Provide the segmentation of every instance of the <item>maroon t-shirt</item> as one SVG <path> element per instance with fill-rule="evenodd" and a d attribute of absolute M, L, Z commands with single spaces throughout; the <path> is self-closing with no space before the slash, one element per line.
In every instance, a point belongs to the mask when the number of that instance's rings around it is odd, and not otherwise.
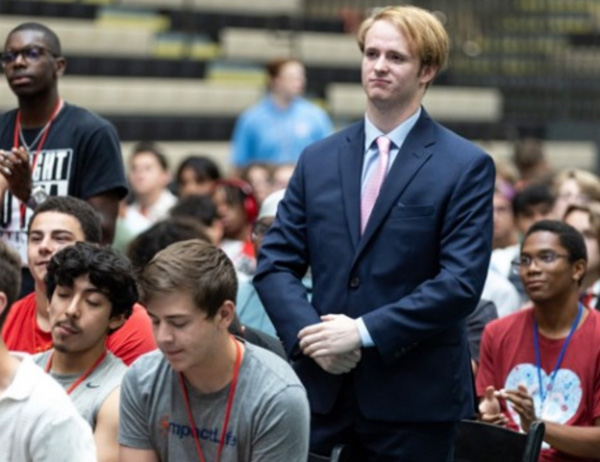
<path fill-rule="evenodd" d="M 476 380 L 477 395 L 481 398 L 485 393 L 485 387 L 492 385 L 496 389 L 515 390 L 520 383 L 526 386 L 534 400 L 537 418 L 571 426 L 593 426 L 596 418 L 600 417 L 600 312 L 587 309 L 587 318 L 573 334 L 566 350 L 553 384 L 547 394 L 542 413 L 533 332 L 534 326 L 533 307 L 494 321 L 487 325 L 484 331 L 481 344 L 479 367 Z M 550 339 L 539 334 L 542 382 L 545 389 L 549 389 L 551 376 L 566 338 L 560 339 Z M 544 442 L 540 462 L 553 462 L 583 461 L 584 459 L 568 456 L 553 449 Z M 502 411 L 511 419 L 509 426 L 514 429 L 520 429 L 520 419 L 510 403 L 501 400 Z"/>

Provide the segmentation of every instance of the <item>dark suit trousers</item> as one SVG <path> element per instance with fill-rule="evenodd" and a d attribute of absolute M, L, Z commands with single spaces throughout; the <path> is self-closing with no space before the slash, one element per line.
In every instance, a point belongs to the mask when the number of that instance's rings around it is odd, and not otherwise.
<path fill-rule="evenodd" d="M 406 423 L 375 421 L 366 419 L 361 413 L 355 396 L 352 372 L 347 375 L 333 410 L 327 415 L 313 413 L 311 417 L 311 433 L 310 450 L 317 454 L 328 455 L 336 444 L 349 445 L 353 462 L 452 462 L 453 445 L 456 433 L 456 423 L 451 422 L 435 423 L 411 422 Z M 390 400 L 411 398 L 404 396 L 389 396 Z M 425 407 L 428 403 L 422 403 Z"/>

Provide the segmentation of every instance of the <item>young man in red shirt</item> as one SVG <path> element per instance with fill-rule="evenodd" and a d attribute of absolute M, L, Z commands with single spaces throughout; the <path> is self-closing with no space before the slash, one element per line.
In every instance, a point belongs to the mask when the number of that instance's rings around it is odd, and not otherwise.
<path fill-rule="evenodd" d="M 12 306 L 2 329 L 2 336 L 9 350 L 36 353 L 46 351 L 52 347 L 45 279 L 48 262 L 57 252 L 65 247 L 81 241 L 99 244 L 101 240 L 101 224 L 99 216 L 91 206 L 82 200 L 67 196 L 49 198 L 37 208 L 30 222 L 28 233 L 28 263 L 35 282 L 35 291 L 18 301 Z M 107 348 L 128 365 L 140 355 L 156 348 L 153 338 L 150 319 L 143 308 L 136 304 L 132 314 L 123 327 L 113 334 L 108 336 Z"/>
<path fill-rule="evenodd" d="M 580 285 L 586 270 L 587 253 L 583 238 L 577 230 L 563 222 L 543 220 L 535 224 L 529 229 L 522 244 L 520 257 L 512 264 L 518 272 L 533 306 L 488 324 L 483 335 L 476 384 L 481 419 L 527 432 L 535 419 L 545 421 L 546 429 L 540 462 L 564 462 L 595 460 L 600 452 L 600 314 L 579 303 Z"/>

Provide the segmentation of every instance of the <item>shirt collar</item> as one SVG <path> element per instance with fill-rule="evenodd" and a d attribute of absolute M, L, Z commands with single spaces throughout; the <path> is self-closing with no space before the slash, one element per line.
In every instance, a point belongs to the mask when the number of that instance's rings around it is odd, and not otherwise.
<path fill-rule="evenodd" d="M 371 122 L 365 113 L 365 151 L 368 151 L 378 137 L 384 135 L 388 137 L 396 148 L 400 148 L 411 130 L 414 126 L 422 113 L 422 109 L 420 105 L 416 112 L 406 120 L 396 127 L 393 130 L 386 134 L 382 132 Z"/>
<path fill-rule="evenodd" d="M 273 94 L 268 93 L 265 100 L 266 100 L 269 107 L 273 110 L 281 112 L 285 112 L 289 111 L 297 105 L 299 100 L 301 98 L 297 96 L 293 98 L 290 102 L 287 107 L 283 108 L 276 104 L 276 103 L 272 95 Z"/>

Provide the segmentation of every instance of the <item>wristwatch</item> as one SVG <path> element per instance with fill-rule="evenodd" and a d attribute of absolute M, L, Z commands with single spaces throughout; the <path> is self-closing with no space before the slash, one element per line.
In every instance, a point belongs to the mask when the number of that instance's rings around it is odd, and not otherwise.
<path fill-rule="evenodd" d="M 27 203 L 28 208 L 33 209 L 47 200 L 49 196 L 43 187 L 39 186 L 35 186 L 32 191 L 29 199 Z"/>

